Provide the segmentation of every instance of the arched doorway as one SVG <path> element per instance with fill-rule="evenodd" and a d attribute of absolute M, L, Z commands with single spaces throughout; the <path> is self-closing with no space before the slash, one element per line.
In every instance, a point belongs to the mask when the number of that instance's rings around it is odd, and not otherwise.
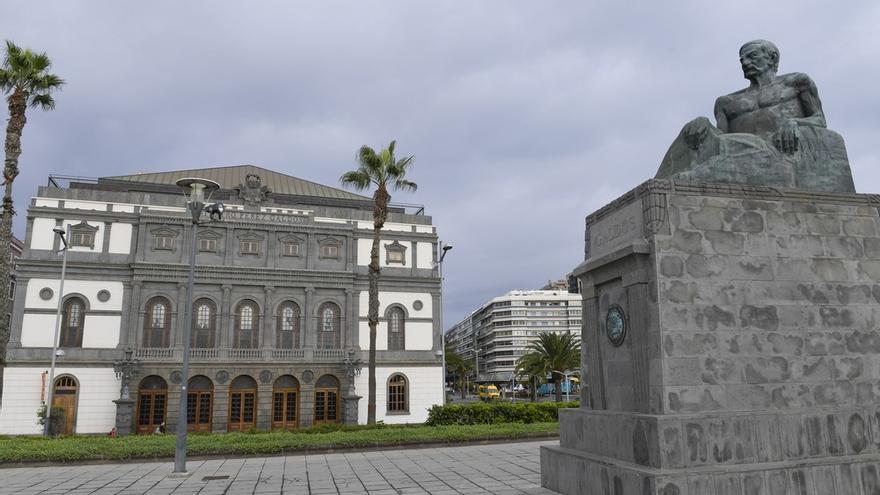
<path fill-rule="evenodd" d="M 63 435 L 69 435 L 75 433 L 78 397 L 78 385 L 74 377 L 67 375 L 59 377 L 55 380 L 53 394 L 53 407 L 61 408 L 64 412 L 64 422 L 56 433 Z"/>
<path fill-rule="evenodd" d="M 315 388 L 315 412 L 314 425 L 340 423 L 339 406 L 339 380 L 332 375 L 323 375 L 317 380 Z"/>
<path fill-rule="evenodd" d="M 187 425 L 188 431 L 201 432 L 211 432 L 212 422 L 213 390 L 213 384 L 210 379 L 205 376 L 199 375 L 193 377 L 189 380 L 187 400 Z"/>
<path fill-rule="evenodd" d="M 245 431 L 255 427 L 257 391 L 257 382 L 251 377 L 246 375 L 242 375 L 233 380 L 230 385 L 229 400 L 229 419 L 227 427 L 228 431 Z"/>
<path fill-rule="evenodd" d="M 138 391 L 138 399 L 137 422 L 136 430 L 137 434 L 149 434 L 153 433 L 165 423 L 167 399 L 167 382 L 162 378 L 156 375 L 152 375 L 144 378 L 140 383 Z"/>
<path fill-rule="evenodd" d="M 273 387 L 273 418 L 272 429 L 287 429 L 289 430 L 298 428 L 298 401 L 299 383 L 292 375 L 283 375 L 276 380 Z"/>

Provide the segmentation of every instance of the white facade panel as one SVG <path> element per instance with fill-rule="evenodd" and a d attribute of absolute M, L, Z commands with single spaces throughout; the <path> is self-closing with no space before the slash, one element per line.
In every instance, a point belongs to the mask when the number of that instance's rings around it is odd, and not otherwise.
<path fill-rule="evenodd" d="M 31 347 L 53 347 L 53 340 L 56 321 L 56 315 L 47 313 L 26 313 L 23 316 L 21 339 L 21 345 L 26 348 Z"/>
<path fill-rule="evenodd" d="M 423 269 L 432 269 L 434 256 L 433 255 L 433 244 L 425 242 L 417 242 L 417 253 L 416 268 Z"/>
<path fill-rule="evenodd" d="M 405 307 L 409 318 L 433 318 L 431 293 L 407 292 L 399 292 L 379 291 L 379 311 L 380 317 L 384 317 L 384 314 L 388 306 L 392 304 L 399 304 Z M 359 317 L 367 317 L 368 309 L 368 301 L 369 295 L 368 291 L 361 291 L 359 297 Z M 419 310 L 415 309 L 415 301 L 421 302 L 422 308 Z"/>
<path fill-rule="evenodd" d="M 105 224 L 102 222 L 95 222 L 90 221 L 86 222 L 89 226 L 98 228 L 94 237 L 94 248 L 90 248 L 86 246 L 82 246 L 70 247 L 70 251 L 88 252 L 101 253 L 103 248 L 103 241 L 105 233 Z M 65 219 L 62 223 L 64 229 L 67 229 L 69 225 L 76 225 L 81 223 L 81 220 L 75 220 Z"/>
<path fill-rule="evenodd" d="M 134 213 L 134 205 L 128 204 L 122 204 L 116 203 L 112 205 L 112 211 L 119 212 Z"/>
<path fill-rule="evenodd" d="M 379 261 L 380 267 L 386 267 L 390 266 L 397 267 L 412 267 L 412 243 L 409 241 L 397 241 L 406 248 L 405 253 L 405 263 L 402 265 L 398 263 L 387 264 L 387 257 L 386 246 L 395 242 L 380 238 Z M 358 265 L 363 266 L 369 265 L 370 259 L 370 253 L 372 246 L 372 239 L 368 238 L 360 238 L 357 245 L 358 251 L 357 255 Z"/>
<path fill-rule="evenodd" d="M 119 342 L 121 325 L 121 315 L 94 315 L 86 314 L 84 322 L 82 348 L 116 348 Z"/>
<path fill-rule="evenodd" d="M 316 222 L 326 223 L 343 224 L 347 224 L 349 220 L 345 219 L 341 219 L 326 217 L 315 217 L 314 220 Z"/>
<path fill-rule="evenodd" d="M 405 348 L 408 350 L 431 350 L 433 347 L 433 326 L 432 322 L 428 322 L 418 321 L 420 322 L 407 321 L 405 324 Z"/>
<path fill-rule="evenodd" d="M 103 202 L 87 201 L 83 201 L 65 200 L 64 204 L 64 208 L 71 209 L 93 210 L 96 211 L 107 211 L 107 203 Z"/>
<path fill-rule="evenodd" d="M 114 223 L 111 225 L 109 246 L 108 251 L 113 254 L 130 254 L 131 239 L 133 230 L 132 224 L 124 223 Z"/>
<path fill-rule="evenodd" d="M 438 366 L 410 367 L 376 367 L 376 419 L 387 424 L 422 423 L 427 419 L 428 411 L 433 405 L 442 403 L 443 386 L 441 375 L 441 368 L 438 362 Z M 395 373 L 401 373 L 407 378 L 408 400 L 408 412 L 404 414 L 398 413 L 387 414 L 387 403 L 388 379 Z M 361 424 L 365 424 L 367 419 L 367 410 L 368 372 L 365 368 L 360 375 L 355 378 L 356 393 L 364 397 L 358 401 L 358 419 Z"/>
<path fill-rule="evenodd" d="M 88 300 L 89 310 L 112 311 L 122 311 L 123 285 L 120 281 L 99 281 L 68 279 L 64 283 L 65 295 L 74 294 L 80 294 Z M 60 279 L 43 279 L 33 278 L 28 281 L 26 293 L 25 309 L 56 309 L 58 302 L 58 291 L 60 283 Z M 103 289 L 110 291 L 110 297 L 107 302 L 102 302 L 97 299 L 97 292 Z M 50 288 L 53 292 L 52 298 L 46 300 L 42 299 L 39 294 L 41 290 L 46 287 Z"/>
<path fill-rule="evenodd" d="M 112 401 L 119 398 L 120 383 L 116 377 L 112 367 L 100 368 L 79 368 L 57 367 L 55 376 L 70 375 L 78 381 L 77 407 L 75 433 L 79 434 L 100 433 L 108 433 L 115 425 L 115 405 Z M 41 434 L 41 428 L 37 423 L 36 413 L 41 404 L 41 389 L 45 395 L 48 391 L 48 385 L 43 389 L 43 373 L 48 371 L 48 366 L 43 368 L 29 368 L 7 367 L 4 373 L 4 381 L 2 402 L 3 406 L 0 410 L 0 434 Z M 48 382 L 48 373 L 44 379 Z"/>
<path fill-rule="evenodd" d="M 416 232 L 419 233 L 434 233 L 435 227 L 433 226 L 427 225 L 417 225 L 416 228 Z"/>
<path fill-rule="evenodd" d="M 41 207 L 48 207 L 57 208 L 59 203 L 57 199 L 34 198 L 34 206 Z"/>
<path fill-rule="evenodd" d="M 367 238 L 359 238 L 357 241 L 357 264 L 360 266 L 365 266 L 369 265 L 370 261 L 370 252 L 372 244 L 372 240 Z"/>
<path fill-rule="evenodd" d="M 42 250 L 52 250 L 54 246 L 54 236 L 56 235 L 53 231 L 56 225 L 56 220 L 51 218 L 34 218 L 31 234 L 31 249 Z"/>

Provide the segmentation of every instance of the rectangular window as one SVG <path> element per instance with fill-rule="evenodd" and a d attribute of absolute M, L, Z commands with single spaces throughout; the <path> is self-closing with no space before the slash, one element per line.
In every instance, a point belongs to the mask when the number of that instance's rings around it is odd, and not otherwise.
<path fill-rule="evenodd" d="M 338 246 L 332 245 L 322 245 L 321 248 L 320 258 L 328 258 L 337 259 L 339 256 L 339 250 Z"/>
<path fill-rule="evenodd" d="M 170 236 L 155 236 L 154 249 L 157 250 L 174 250 L 174 242 L 175 238 Z"/>
<path fill-rule="evenodd" d="M 71 234 L 71 247 L 86 247 L 93 248 L 95 240 L 94 233 L 90 232 L 76 232 Z"/>
<path fill-rule="evenodd" d="M 404 252 L 399 250 L 388 250 L 387 255 L 387 263 L 395 263 L 404 264 Z"/>
<path fill-rule="evenodd" d="M 254 240 L 240 240 L 240 254 L 246 254 L 259 255 L 260 251 L 260 241 Z"/>
<path fill-rule="evenodd" d="M 300 255 L 299 249 L 300 247 L 299 243 L 287 242 L 283 242 L 281 245 L 281 256 L 290 256 L 295 257 Z"/>
<path fill-rule="evenodd" d="M 217 252 L 217 240 L 208 238 L 200 238 L 198 244 L 198 248 L 199 252 Z"/>

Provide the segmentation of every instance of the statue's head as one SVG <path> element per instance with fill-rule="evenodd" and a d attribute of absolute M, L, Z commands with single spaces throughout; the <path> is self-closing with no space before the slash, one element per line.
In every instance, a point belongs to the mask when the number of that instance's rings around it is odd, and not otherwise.
<path fill-rule="evenodd" d="M 744 75 L 748 79 L 769 70 L 775 73 L 778 69 L 779 57 L 779 51 L 775 44 L 766 40 L 755 40 L 745 43 L 740 49 L 740 59 Z"/>

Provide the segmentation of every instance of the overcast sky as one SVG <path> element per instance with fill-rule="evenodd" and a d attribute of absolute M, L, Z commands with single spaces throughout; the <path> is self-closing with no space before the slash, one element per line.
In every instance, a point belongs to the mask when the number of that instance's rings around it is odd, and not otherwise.
<path fill-rule="evenodd" d="M 24 235 L 24 206 L 49 174 L 101 176 L 249 163 L 336 187 L 343 171 L 355 168 L 354 153 L 363 143 L 377 148 L 396 138 L 399 154 L 416 156 L 410 178 L 420 185 L 417 194 L 394 193 L 393 201 L 424 204 L 444 241 L 455 246 L 445 262 L 445 321 L 447 328 L 487 300 L 515 288 L 537 288 L 550 279 L 560 279 L 583 259 L 583 216 L 653 176 L 667 148 L 687 119 L 711 113 L 715 98 L 746 86 L 738 62 L 738 48 L 747 40 L 766 37 L 781 49 L 780 72 L 807 72 L 817 83 L 829 126 L 844 135 L 858 192 L 880 192 L 877 143 L 880 112 L 878 48 L 880 44 L 880 4 L 872 1 L 629 2 L 493 1 L 272 2 L 4 0 L 0 5 L 0 37 L 51 55 L 55 72 L 67 81 L 53 112 L 30 111 L 23 138 L 22 173 L 15 182 L 16 234 Z"/>

